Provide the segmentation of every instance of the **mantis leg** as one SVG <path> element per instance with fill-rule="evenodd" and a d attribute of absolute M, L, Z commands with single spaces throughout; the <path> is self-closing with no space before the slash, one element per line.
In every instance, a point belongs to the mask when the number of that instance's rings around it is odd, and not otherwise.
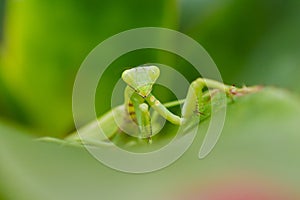
<path fill-rule="evenodd" d="M 150 112 L 149 111 L 148 106 L 146 103 L 142 103 L 134 101 L 132 101 L 134 108 L 135 116 L 135 120 L 134 120 L 137 124 L 139 128 L 140 132 L 139 138 L 145 138 L 145 137 L 149 139 L 149 142 L 151 142 L 152 131 L 151 126 Z"/>
<path fill-rule="evenodd" d="M 148 105 L 145 103 L 144 102 L 144 98 L 143 98 L 136 93 L 133 93 L 128 90 L 131 93 L 127 93 L 132 96 L 129 97 L 130 101 L 128 101 L 128 113 L 132 120 L 134 122 L 138 125 L 140 132 L 140 133 L 139 137 L 144 138 L 146 138 L 145 137 L 149 139 L 149 142 L 151 142 L 152 131 L 151 124 L 151 119 Z M 130 108 L 133 107 L 134 109 Z"/>
<path fill-rule="evenodd" d="M 143 103 L 139 105 L 139 109 L 141 110 L 141 117 L 139 126 L 143 137 L 146 136 L 148 139 L 150 144 L 151 142 L 152 144 L 152 138 L 151 140 L 152 134 L 151 119 L 149 109 L 147 104 L 145 103 Z"/>
<path fill-rule="evenodd" d="M 164 105 L 160 103 L 160 101 L 156 99 L 154 95 L 150 94 L 145 98 L 145 99 L 151 107 L 163 117 L 167 120 L 174 124 L 179 125 L 181 124 L 181 118 L 178 116 L 169 111 Z"/>
<path fill-rule="evenodd" d="M 177 116 L 172 113 L 151 94 L 148 95 L 145 100 L 149 103 L 150 106 L 154 108 L 154 110 L 167 120 L 174 124 L 179 125 L 184 124 L 187 119 L 196 114 L 199 114 L 199 107 L 202 106 L 203 102 L 203 90 L 205 87 L 210 88 L 217 89 L 228 94 L 230 94 L 230 90 L 232 86 L 225 85 L 222 83 L 213 80 L 207 79 L 199 78 L 192 82 L 192 83 L 190 87 L 189 88 L 186 99 L 185 98 L 184 103 L 182 111 L 182 117 Z M 181 103 L 183 102 L 178 102 L 180 103 L 174 103 L 174 105 L 176 105 Z"/>
<path fill-rule="evenodd" d="M 227 94 L 230 94 L 230 90 L 232 87 L 216 81 L 208 79 L 199 78 L 192 82 L 192 83 L 189 88 L 187 96 L 184 105 L 183 104 L 182 115 L 183 121 L 184 121 L 192 116 L 196 114 L 199 114 L 199 108 L 204 105 L 203 104 L 203 90 L 205 87 L 219 90 Z"/>

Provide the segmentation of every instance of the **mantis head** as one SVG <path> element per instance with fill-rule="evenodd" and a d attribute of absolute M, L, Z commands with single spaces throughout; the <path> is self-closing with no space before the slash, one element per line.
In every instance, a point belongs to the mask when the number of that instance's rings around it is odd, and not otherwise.
<path fill-rule="evenodd" d="M 122 73 L 122 78 L 126 84 L 137 92 L 140 96 L 144 98 L 148 96 L 152 90 L 152 87 L 155 82 L 159 76 L 160 72 L 159 68 L 155 66 L 141 66 L 126 70 Z"/>

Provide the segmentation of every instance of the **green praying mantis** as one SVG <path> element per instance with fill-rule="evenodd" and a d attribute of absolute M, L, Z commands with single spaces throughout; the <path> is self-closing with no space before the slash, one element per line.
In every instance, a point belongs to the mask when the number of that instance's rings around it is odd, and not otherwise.
<path fill-rule="evenodd" d="M 112 139 L 119 135 L 119 133 L 124 132 L 130 135 L 143 139 L 146 139 L 150 144 L 152 141 L 153 131 L 158 128 L 154 125 L 158 115 L 173 124 L 179 126 L 186 125 L 191 117 L 199 117 L 202 115 L 201 111 L 206 102 L 210 100 L 212 92 L 219 92 L 224 93 L 230 98 L 252 92 L 258 89 L 255 87 L 245 87 L 239 88 L 209 79 L 202 78 L 198 78 L 190 84 L 185 100 L 180 100 L 163 104 L 151 93 L 153 86 L 160 74 L 160 70 L 157 66 L 149 65 L 144 66 L 140 66 L 126 70 L 122 74 L 122 79 L 127 85 L 124 92 L 124 104 L 116 107 L 99 118 L 95 121 L 81 128 L 81 138 L 76 132 L 70 135 L 64 140 L 72 144 L 87 144 L 96 146 L 100 145 L 109 144 L 108 139 Z M 176 115 L 169 110 L 168 107 L 176 106 L 182 104 L 181 116 Z M 106 137 L 97 135 L 97 130 L 100 126 Z M 152 108 L 155 112 L 151 114 L 149 108 Z"/>

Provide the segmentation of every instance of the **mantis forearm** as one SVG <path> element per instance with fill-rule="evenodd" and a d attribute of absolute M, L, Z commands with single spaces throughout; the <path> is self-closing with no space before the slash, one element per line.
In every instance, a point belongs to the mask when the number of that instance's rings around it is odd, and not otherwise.
<path fill-rule="evenodd" d="M 180 125 L 181 124 L 187 119 L 192 116 L 196 114 L 195 113 L 199 114 L 199 107 L 202 106 L 204 94 L 203 96 L 203 88 L 206 87 L 216 89 L 226 93 L 227 94 L 229 94 L 231 86 L 225 85 L 222 83 L 212 80 L 208 79 L 198 78 L 193 82 L 189 88 L 187 96 L 185 100 L 181 100 L 185 102 L 184 103 L 182 111 L 182 117 L 175 115 L 168 110 L 165 105 L 161 104 L 151 93 L 146 99 L 146 100 L 149 104 L 152 107 L 163 117 L 167 120 L 174 124 Z"/>
<path fill-rule="evenodd" d="M 149 94 L 147 98 L 146 96 L 146 100 L 151 107 L 156 111 L 163 117 L 167 120 L 174 124 L 180 125 L 181 123 L 181 118 L 178 116 L 169 111 L 164 105 L 160 103 L 160 101 L 155 98 L 152 94 Z"/>

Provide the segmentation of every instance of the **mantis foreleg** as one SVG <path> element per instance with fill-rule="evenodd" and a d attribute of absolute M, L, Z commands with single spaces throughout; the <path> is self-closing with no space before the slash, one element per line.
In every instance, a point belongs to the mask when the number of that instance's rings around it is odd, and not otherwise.
<path fill-rule="evenodd" d="M 178 125 L 182 125 L 186 120 L 187 119 L 196 114 L 200 114 L 199 109 L 202 106 L 203 102 L 203 90 L 205 87 L 210 88 L 217 89 L 228 94 L 230 94 L 230 89 L 232 86 L 225 85 L 222 83 L 213 80 L 207 79 L 199 78 L 192 82 L 192 83 L 189 88 L 186 99 L 185 99 L 182 111 L 182 117 L 177 116 L 172 113 L 151 94 L 150 94 L 145 98 L 151 107 L 163 117 L 167 120 L 174 124 Z"/>

